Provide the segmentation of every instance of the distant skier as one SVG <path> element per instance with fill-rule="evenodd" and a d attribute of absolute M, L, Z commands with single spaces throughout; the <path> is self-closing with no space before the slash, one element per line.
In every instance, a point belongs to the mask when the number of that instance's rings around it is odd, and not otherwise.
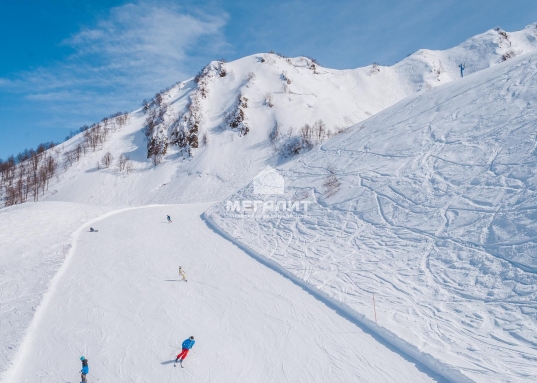
<path fill-rule="evenodd" d="M 465 65 L 461 63 L 459 66 L 460 70 L 461 78 L 464 77 L 463 70 L 464 72 L 465 66 Z"/>
<path fill-rule="evenodd" d="M 194 336 L 190 336 L 189 338 L 185 340 L 182 344 L 182 349 L 181 353 L 178 354 L 176 358 L 176 362 L 182 363 L 188 354 L 188 353 L 195 343 L 194 338 Z"/>
<path fill-rule="evenodd" d="M 90 232 L 95 232 L 96 230 L 92 227 L 90 227 Z"/>
<path fill-rule="evenodd" d="M 88 360 L 83 356 L 81 356 L 80 359 L 82 363 L 82 368 L 80 372 L 82 381 L 81 383 L 87 383 L 86 375 L 90 372 L 89 371 Z"/>
<path fill-rule="evenodd" d="M 187 282 L 186 275 L 186 274 L 183 270 L 181 266 L 179 268 L 179 274 L 185 282 Z"/>
<path fill-rule="evenodd" d="M 167 216 L 167 219 L 168 223 L 172 223 L 171 218 L 168 214 Z"/>

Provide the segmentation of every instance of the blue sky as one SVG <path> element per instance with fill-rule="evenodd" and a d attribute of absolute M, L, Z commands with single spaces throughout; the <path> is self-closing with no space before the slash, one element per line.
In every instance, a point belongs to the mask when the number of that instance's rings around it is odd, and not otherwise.
<path fill-rule="evenodd" d="M 137 109 L 142 99 L 151 96 L 160 89 L 190 77 L 211 60 L 224 58 L 230 61 L 251 54 L 273 50 L 288 56 L 306 55 L 317 59 L 323 66 L 342 69 L 368 65 L 373 61 L 389 65 L 420 48 L 445 49 L 458 44 L 471 36 L 497 26 L 509 31 L 518 30 L 537 20 L 537 0 L 516 0 L 508 3 L 503 0 L 381 0 L 359 1 L 342 0 L 322 1 L 318 0 L 222 1 L 212 0 L 182 1 L 23 0 L 2 2 L 0 23 L 0 159 L 46 141 L 61 141 L 70 131 L 99 120 L 110 113 Z"/>

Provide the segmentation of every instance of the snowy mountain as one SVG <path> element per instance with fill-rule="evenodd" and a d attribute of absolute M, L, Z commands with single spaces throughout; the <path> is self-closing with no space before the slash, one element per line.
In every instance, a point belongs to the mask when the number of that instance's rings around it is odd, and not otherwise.
<path fill-rule="evenodd" d="M 177 374 L 168 368 L 175 349 L 163 350 L 162 345 L 195 332 L 202 337 L 184 381 L 265 381 L 529 382 L 537 373 L 533 362 L 537 359 L 535 220 L 537 23 L 519 31 L 490 30 L 446 51 L 419 50 L 394 65 L 342 70 L 326 69 L 308 57 L 286 58 L 272 53 L 252 55 L 230 63 L 214 61 L 195 76 L 158 93 L 135 112 L 111 116 L 37 158 L 9 170 L 2 182 L 13 187 L 15 203 L 33 198 L 41 202 L 0 208 L 0 374 L 1 382 L 72 381 L 69 370 L 82 352 L 90 358 L 94 374 L 105 381 L 172 381 Z M 272 196 L 254 186 L 269 179 L 282 195 Z M 190 273 L 188 285 L 174 283 L 179 263 Z M 270 214 L 241 214 L 245 201 Z M 271 215 L 277 207 L 294 211 Z M 87 233 L 90 225 L 100 228 L 99 233 Z M 162 219 L 171 213 L 173 225 Z M 25 184 L 38 178 L 32 189 Z"/>
<path fill-rule="evenodd" d="M 420 50 L 391 67 L 375 65 L 351 70 L 336 70 L 325 68 L 305 57 L 286 58 L 273 54 L 253 55 L 230 63 L 212 62 L 195 77 L 160 92 L 152 99 L 144 101 L 144 108 L 129 115 L 127 124 L 117 123 L 117 117 L 105 120 L 92 128 L 108 132 L 106 142 L 95 142 L 81 134 L 54 149 L 59 163 L 67 163 L 65 173 L 59 172 L 59 182 L 51 181 L 50 192 L 40 199 L 83 203 L 115 205 L 204 201 L 219 200 L 245 185 L 267 164 L 277 166 L 351 126 L 383 110 L 410 95 L 427 90 L 460 78 L 460 64 L 464 64 L 468 75 L 537 49 L 535 23 L 521 31 L 508 33 L 498 28 L 474 37 L 454 48 L 443 51 Z M 133 170 L 129 176 L 117 170 L 115 163 L 122 155 L 129 156 Z M 114 159 L 112 168 L 105 169 L 99 164 L 104 154 L 109 151 Z M 84 151 L 77 161 L 67 161 L 64 157 L 70 153 Z"/>
<path fill-rule="evenodd" d="M 313 290 L 320 290 L 328 300 L 341 303 L 355 313 L 356 318 L 384 338 L 452 381 L 463 382 L 528 382 L 535 377 L 537 352 L 537 259 L 535 254 L 537 244 L 537 53 L 531 53 L 428 92 L 409 97 L 279 169 L 285 180 L 285 193 L 280 195 L 261 195 L 250 185 L 207 211 L 208 218 L 228 236 Z M 294 202 L 308 201 L 308 211 L 290 207 Z M 243 206 L 242 201 L 259 201 L 256 210 L 253 202 Z M 376 301 L 376 314 L 372 306 L 372 293 Z"/>

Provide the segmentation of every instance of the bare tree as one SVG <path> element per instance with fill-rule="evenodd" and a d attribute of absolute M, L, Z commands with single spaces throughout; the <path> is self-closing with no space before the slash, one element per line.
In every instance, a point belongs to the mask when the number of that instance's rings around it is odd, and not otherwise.
<path fill-rule="evenodd" d="M 44 195 L 46 189 L 48 184 L 48 175 L 47 170 L 45 166 L 44 166 L 40 168 L 39 173 L 39 187 L 41 188 L 42 192 L 41 194 Z"/>
<path fill-rule="evenodd" d="M 341 185 L 335 173 L 336 171 L 334 167 L 330 165 L 327 169 L 330 174 L 326 177 L 323 183 L 324 191 L 324 192 L 327 198 L 335 194 L 339 191 L 340 185 Z"/>
<path fill-rule="evenodd" d="M 281 127 L 280 123 L 277 121 L 276 121 L 272 129 L 269 133 L 269 138 L 272 144 L 273 143 L 274 144 L 278 139 L 279 138 L 281 133 L 280 134 Z"/>
<path fill-rule="evenodd" d="M 145 99 L 142 102 L 142 110 L 144 113 L 144 114 L 148 112 L 150 110 L 151 106 L 151 102 L 149 100 Z"/>
<path fill-rule="evenodd" d="M 95 151 L 99 143 L 99 139 L 97 133 L 94 129 L 91 128 L 85 131 L 84 132 L 84 140 L 86 145 L 92 149 L 92 151 Z"/>
<path fill-rule="evenodd" d="M 124 154 L 121 154 L 117 161 L 117 165 L 120 172 L 121 172 L 126 169 L 126 165 L 129 159 L 129 157 Z"/>
<path fill-rule="evenodd" d="M 313 126 L 313 130 L 315 137 L 319 143 L 323 141 L 327 137 L 327 133 L 328 131 L 326 125 L 322 119 L 320 119 L 315 122 Z"/>
<path fill-rule="evenodd" d="M 310 125 L 306 123 L 301 127 L 300 134 L 302 138 L 303 142 L 307 143 L 308 144 L 313 144 L 313 129 Z"/>
<path fill-rule="evenodd" d="M 123 114 L 120 112 L 116 114 L 116 116 L 115 120 L 120 127 L 121 127 L 127 124 L 129 118 L 129 114 L 127 113 L 123 113 Z"/>
<path fill-rule="evenodd" d="M 132 161 L 128 160 L 125 165 L 125 170 L 127 174 L 130 174 L 132 171 L 134 167 Z"/>
<path fill-rule="evenodd" d="M 340 182 L 334 174 L 332 174 L 328 176 L 327 177 L 323 183 L 323 185 L 325 192 L 326 197 L 329 197 L 333 195 L 339 191 Z"/>
<path fill-rule="evenodd" d="M 107 168 L 109 168 L 114 158 L 110 152 L 108 152 L 104 154 L 104 155 L 101 159 L 101 163 Z"/>
<path fill-rule="evenodd" d="M 155 96 L 155 100 L 158 107 L 159 106 L 162 104 L 163 100 L 162 94 L 161 93 L 157 93 Z"/>
<path fill-rule="evenodd" d="M 6 189 L 5 206 L 9 206 L 14 205 L 18 203 L 17 199 L 17 195 L 15 187 L 11 186 L 8 186 Z"/>
<path fill-rule="evenodd" d="M 55 157 L 49 156 L 46 161 L 44 166 L 46 170 L 46 175 L 47 179 L 46 180 L 46 188 L 48 191 L 49 182 L 51 178 L 55 175 L 58 164 L 54 158 Z"/>
<path fill-rule="evenodd" d="M 83 152 L 83 144 L 78 144 L 73 151 L 73 155 L 74 155 L 76 161 L 79 161 Z"/>
<path fill-rule="evenodd" d="M 64 153 L 64 157 L 66 161 L 65 165 L 72 166 L 73 163 L 77 161 L 77 156 L 76 151 L 70 150 L 71 151 L 67 151 Z"/>

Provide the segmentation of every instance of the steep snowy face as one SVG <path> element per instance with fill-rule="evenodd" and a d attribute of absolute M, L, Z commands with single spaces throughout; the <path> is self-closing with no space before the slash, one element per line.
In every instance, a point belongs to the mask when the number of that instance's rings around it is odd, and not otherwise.
<path fill-rule="evenodd" d="M 475 382 L 505 381 L 526 383 L 534 378 L 537 340 L 537 102 L 537 53 L 531 53 L 431 91 L 410 97 L 356 126 L 279 169 L 285 180 L 285 194 L 267 196 L 256 194 L 250 185 L 231 197 L 231 201 L 261 201 L 257 205 L 247 202 L 248 213 L 225 201 L 214 206 L 207 214 L 223 230 L 337 300 L 344 302 L 382 334 L 391 334 L 397 346 L 412 351 L 438 372 L 449 376 L 449 371 L 461 371 Z M 308 211 L 282 211 L 297 201 L 310 201 Z M 378 327 L 374 323 L 371 296 L 375 292 Z M 278 210 L 264 208 L 272 206 L 282 207 Z"/>
<path fill-rule="evenodd" d="M 215 140 L 220 144 L 222 135 L 230 132 L 237 138 L 251 135 L 257 143 L 266 142 L 272 137 L 273 148 L 286 135 L 290 138 L 299 135 L 302 127 L 307 124 L 312 126 L 316 123 L 322 127 L 317 138 L 321 141 L 351 125 L 368 117 L 405 96 L 407 92 L 399 87 L 379 84 L 380 77 L 369 83 L 360 84 L 370 77 L 363 69 L 359 71 L 340 71 L 323 68 L 308 58 L 284 58 L 274 54 L 262 54 L 244 58 L 231 63 L 213 62 L 206 67 L 193 79 L 159 94 L 144 105 L 146 127 L 145 132 L 148 138 L 148 156 L 158 163 L 162 160 L 172 146 L 178 149 L 187 158 L 196 154 L 196 150 Z M 371 93 L 378 93 L 377 97 L 371 99 Z"/>

